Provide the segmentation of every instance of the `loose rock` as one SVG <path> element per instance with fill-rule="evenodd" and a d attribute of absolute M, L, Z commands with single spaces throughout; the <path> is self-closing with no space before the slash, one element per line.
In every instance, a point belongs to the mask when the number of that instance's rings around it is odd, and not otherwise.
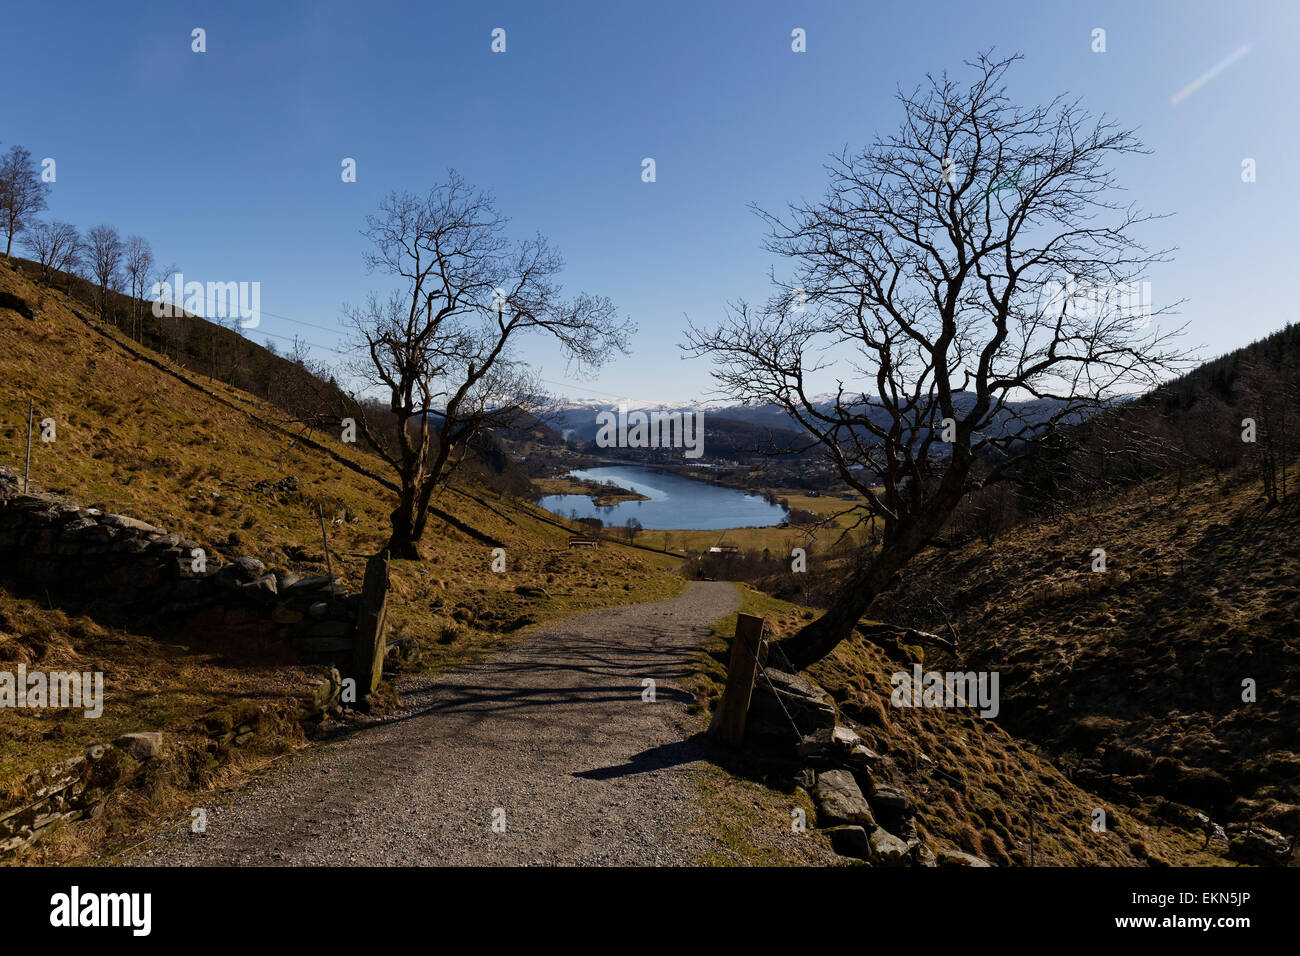
<path fill-rule="evenodd" d="M 823 824 L 851 824 L 874 827 L 876 823 L 870 807 L 851 773 L 843 770 L 829 770 L 819 774 L 812 794 L 818 806 L 818 820 Z"/>

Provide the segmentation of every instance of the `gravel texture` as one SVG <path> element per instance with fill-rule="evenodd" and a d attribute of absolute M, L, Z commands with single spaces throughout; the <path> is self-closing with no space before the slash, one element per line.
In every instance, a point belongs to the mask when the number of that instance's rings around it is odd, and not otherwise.
<path fill-rule="evenodd" d="M 663 865 L 691 863 L 716 843 L 700 826 L 699 793 L 691 785 L 692 765 L 709 745 L 694 736 L 700 721 L 685 712 L 692 696 L 682 688 L 689 655 L 711 623 L 737 609 L 739 595 L 729 582 L 695 582 L 677 599 L 592 612 L 545 626 L 517 646 L 457 671 L 408 683 L 401 688 L 406 709 L 394 719 L 353 732 L 310 750 L 207 810 L 207 834 L 191 834 L 186 824 L 161 835 L 127 862 L 148 865 Z M 642 700 L 645 678 L 656 681 L 656 701 Z"/>

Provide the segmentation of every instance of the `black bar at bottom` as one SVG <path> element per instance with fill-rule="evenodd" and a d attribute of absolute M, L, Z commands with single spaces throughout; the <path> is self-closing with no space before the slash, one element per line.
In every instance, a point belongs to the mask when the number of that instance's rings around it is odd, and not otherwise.
<path fill-rule="evenodd" d="M 865 869 L 567 869 L 237 868 L 143 869 L 115 868 L 0 868 L 0 917 L 7 942 L 47 937 L 118 938 L 127 945 L 248 943 L 323 946 L 372 942 L 406 931 L 442 934 L 477 927 L 497 943 L 502 933 L 521 933 L 540 941 L 539 933 L 608 933 L 606 944 L 695 939 L 700 946 L 722 928 L 717 922 L 750 913 L 742 934 L 763 942 L 784 929 L 815 940 L 822 931 L 863 935 L 877 945 L 883 938 L 981 941 L 982 945 L 1043 933 L 1038 939 L 1125 938 L 1185 940 L 1195 935 L 1230 942 L 1259 929 L 1276 934 L 1292 926 L 1300 869 Z M 71 926 L 71 922 L 111 921 L 116 913 L 118 926 Z M 117 894 L 149 894 L 146 927 L 144 898 Z M 71 917 L 74 886 L 79 910 Z"/>

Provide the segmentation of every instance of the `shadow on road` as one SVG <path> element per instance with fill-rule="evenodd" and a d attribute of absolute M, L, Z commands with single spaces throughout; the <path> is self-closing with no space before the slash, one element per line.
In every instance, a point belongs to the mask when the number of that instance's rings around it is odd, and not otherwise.
<path fill-rule="evenodd" d="M 705 734 L 698 733 L 689 738 L 648 749 L 634 755 L 624 764 L 573 773 L 575 777 L 593 780 L 606 780 L 678 766 L 702 760 L 711 760 L 717 756 L 716 749 L 709 743 Z"/>

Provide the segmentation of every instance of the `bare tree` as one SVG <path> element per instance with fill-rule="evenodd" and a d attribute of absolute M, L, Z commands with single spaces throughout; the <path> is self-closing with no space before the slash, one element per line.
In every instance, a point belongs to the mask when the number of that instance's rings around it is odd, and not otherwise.
<path fill-rule="evenodd" d="M 164 265 L 155 260 L 147 272 L 146 277 L 148 296 L 152 301 L 151 308 L 156 319 L 162 319 L 169 311 L 174 316 L 182 312 L 182 302 L 171 302 L 175 295 L 162 295 L 162 287 L 172 285 L 173 276 L 181 270 L 175 262 Z"/>
<path fill-rule="evenodd" d="M 43 182 L 32 161 L 30 151 L 14 144 L 0 159 L 0 224 L 6 231 L 5 259 L 9 259 L 14 237 L 32 224 L 34 216 L 46 207 L 46 196 L 50 184 Z"/>
<path fill-rule="evenodd" d="M 400 491 L 388 547 L 396 558 L 417 558 L 431 496 L 478 434 L 488 428 L 514 423 L 522 409 L 536 407 L 539 392 L 526 365 L 514 354 L 518 339 L 533 332 L 556 339 L 571 361 L 580 366 L 596 366 L 623 347 L 631 329 L 608 298 L 580 294 L 566 301 L 556 280 L 563 266 L 561 256 L 540 236 L 512 243 L 504 235 L 505 222 L 488 193 L 472 189 L 452 170 L 447 182 L 422 197 L 395 192 L 382 201 L 378 215 L 368 217 L 365 233 L 375 247 L 367 257 L 368 266 L 399 278 L 402 287 L 388 295 L 372 294 L 364 306 L 346 309 L 361 357 L 352 367 L 361 389 L 378 389 L 388 398 L 392 429 L 379 428 L 361 411 L 358 423 L 379 454 L 398 472 Z"/>
<path fill-rule="evenodd" d="M 171 284 L 175 275 L 179 271 L 179 267 L 173 262 L 165 265 L 155 262 L 148 274 L 149 283 L 148 288 L 151 299 L 156 303 L 163 301 L 162 288 Z M 182 311 L 182 303 L 176 301 L 172 306 L 171 312 L 178 313 Z M 165 302 L 158 309 L 165 312 Z M 170 301 L 174 297 L 170 297 L 165 301 Z"/>
<path fill-rule="evenodd" d="M 1239 410 L 1254 423 L 1255 437 L 1250 453 L 1251 464 L 1261 477 L 1264 495 L 1269 505 L 1276 505 L 1287 499 L 1287 467 L 1295 453 L 1295 418 L 1300 414 L 1300 389 L 1294 363 L 1283 359 L 1278 365 L 1259 357 L 1251 357 L 1243 361 L 1235 386 Z"/>
<path fill-rule="evenodd" d="M 172 349 L 173 361 L 184 367 L 188 367 L 187 358 L 188 349 L 190 342 L 193 319 L 181 312 L 177 313 L 161 320 L 165 344 Z"/>
<path fill-rule="evenodd" d="M 1176 420 L 1184 452 L 1198 463 L 1212 468 L 1216 477 L 1237 465 L 1243 454 L 1240 423 L 1241 417 L 1217 395 L 1208 394 L 1200 397 L 1191 409 L 1177 416 Z"/>
<path fill-rule="evenodd" d="M 97 286 L 97 302 L 101 320 L 108 320 L 110 294 L 119 292 L 122 284 L 123 245 L 115 227 L 105 224 L 93 227 L 87 234 L 88 257 L 92 278 Z"/>
<path fill-rule="evenodd" d="M 292 340 L 290 351 L 286 354 L 286 358 L 290 361 L 302 367 L 306 368 L 310 360 L 310 349 L 308 343 L 299 336 L 295 334 Z"/>
<path fill-rule="evenodd" d="M 23 241 L 41 267 L 40 282 L 47 285 L 56 271 L 71 273 L 78 267 L 83 251 L 83 242 L 75 225 L 57 221 L 37 221 L 26 230 Z"/>
<path fill-rule="evenodd" d="M 721 389 L 740 401 L 777 403 L 804 429 L 849 486 L 861 494 L 883 531 L 879 550 L 864 556 L 834 594 L 827 612 L 779 645 L 793 666 L 803 668 L 823 657 L 851 632 L 873 601 L 942 529 L 955 507 L 969 491 L 1009 476 L 1043 436 L 1122 395 L 1147 387 L 1183 360 L 1146 312 L 1126 306 L 1116 297 L 1166 254 L 1146 250 L 1131 233 L 1151 217 L 1115 201 L 1110 160 L 1144 150 L 1132 134 L 1061 99 L 1027 109 L 1011 104 L 1001 84 L 1015 57 L 997 60 L 982 54 L 966 87 L 943 75 L 911 93 L 898 93 L 905 117 L 900 129 L 856 154 L 842 153 L 827 164 L 831 183 L 824 200 L 792 206 L 784 217 L 757 210 L 771 228 L 766 249 L 791 261 L 793 274 L 760 309 L 737 302 L 717 329 L 689 328 L 687 351 L 712 357 Z M 824 375 L 839 381 L 834 402 L 813 401 L 809 379 Z M 845 374 L 861 376 L 856 389 L 844 385 Z"/>
<path fill-rule="evenodd" d="M 307 344 L 294 335 L 292 349 L 281 356 L 298 368 L 273 376 L 268 382 L 267 395 L 287 416 L 281 420 L 287 426 L 299 426 L 302 433 L 309 433 L 315 428 L 338 425 L 344 417 L 357 417 L 353 401 L 337 386 L 333 369 L 324 363 L 312 359 Z M 386 415 L 386 406 L 381 406 L 385 414 L 381 414 L 372 402 L 366 402 L 373 424 L 381 431 L 388 426 L 376 424 Z"/>
<path fill-rule="evenodd" d="M 245 386 L 252 383 L 247 382 L 247 361 L 251 357 L 245 344 L 243 323 L 239 315 L 235 314 L 225 318 L 212 317 L 207 319 L 209 323 L 225 331 L 229 331 L 232 335 L 220 335 L 218 341 L 224 354 L 225 364 L 222 373 L 223 380 L 236 387 L 248 390 Z"/>
<path fill-rule="evenodd" d="M 182 365 L 182 351 L 189 341 L 189 320 L 178 302 L 171 309 L 166 306 L 174 296 L 164 298 L 162 290 L 164 286 L 170 285 L 179 268 L 174 262 L 165 265 L 155 262 L 148 275 L 148 294 L 152 301 L 151 309 L 158 320 L 164 344 L 164 355 L 168 347 L 172 348 L 173 360 Z"/>
<path fill-rule="evenodd" d="M 140 303 L 150 282 L 154 268 L 154 258 L 149 242 L 140 236 L 131 236 L 126 241 L 124 249 L 124 267 L 130 290 L 132 314 L 132 327 L 131 334 L 139 341 L 141 337 L 141 313 Z"/>

